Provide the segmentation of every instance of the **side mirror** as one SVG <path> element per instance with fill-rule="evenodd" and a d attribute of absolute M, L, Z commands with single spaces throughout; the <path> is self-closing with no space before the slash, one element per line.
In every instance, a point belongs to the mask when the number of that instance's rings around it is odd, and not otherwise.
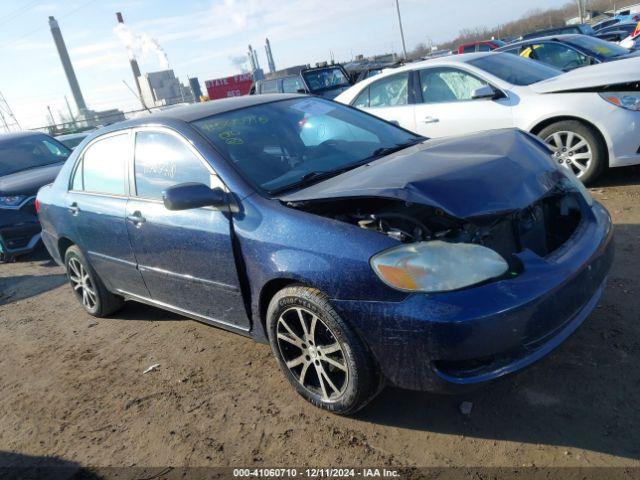
<path fill-rule="evenodd" d="M 308 89 L 304 88 L 299 88 L 301 89 L 297 89 L 297 93 L 301 94 L 305 94 L 310 93 Z"/>
<path fill-rule="evenodd" d="M 169 210 L 186 210 L 209 206 L 216 208 L 221 208 L 227 205 L 226 193 L 220 188 L 211 188 L 201 183 L 184 183 L 169 187 L 163 193 L 163 200 L 165 207 Z"/>
<path fill-rule="evenodd" d="M 476 89 L 472 93 L 472 99 L 476 100 L 477 99 L 494 99 L 503 98 L 501 92 L 494 90 L 490 85 L 485 85 Z"/>

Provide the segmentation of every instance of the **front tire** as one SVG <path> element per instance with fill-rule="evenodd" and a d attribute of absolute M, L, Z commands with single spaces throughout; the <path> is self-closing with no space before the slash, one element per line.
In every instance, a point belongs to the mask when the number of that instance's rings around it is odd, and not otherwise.
<path fill-rule="evenodd" d="M 579 121 L 573 120 L 567 120 L 554 123 L 546 127 L 539 132 L 538 136 L 554 150 L 554 159 L 562 166 L 571 170 L 583 183 L 587 184 L 595 180 L 606 168 L 608 161 L 607 148 L 603 141 L 593 128 Z"/>
<path fill-rule="evenodd" d="M 66 250 L 65 257 L 65 265 L 67 272 L 67 277 L 77 299 L 89 314 L 96 317 L 103 317 L 107 316 L 121 308 L 124 303 L 123 299 L 115 295 L 108 291 L 83 254 L 77 246 L 73 245 Z"/>
<path fill-rule="evenodd" d="M 267 329 L 271 347 L 281 369 L 290 383 L 298 393 L 313 405 L 341 415 L 351 414 L 361 409 L 375 397 L 381 384 L 380 376 L 370 353 L 358 336 L 340 317 L 330 304 L 326 296 L 316 289 L 299 286 L 284 288 L 274 296 L 267 311 Z"/>

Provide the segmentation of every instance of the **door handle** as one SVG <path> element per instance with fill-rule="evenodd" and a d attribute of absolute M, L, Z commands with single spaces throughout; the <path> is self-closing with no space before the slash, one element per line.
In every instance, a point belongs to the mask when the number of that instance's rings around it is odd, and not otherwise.
<path fill-rule="evenodd" d="M 73 203 L 69 205 L 68 210 L 72 215 L 77 216 L 80 210 L 76 202 L 73 202 Z"/>
<path fill-rule="evenodd" d="M 127 215 L 126 219 L 135 225 L 138 226 L 146 221 L 146 220 L 141 214 L 139 211 L 137 211 L 130 215 Z"/>
<path fill-rule="evenodd" d="M 431 124 L 432 123 L 438 123 L 440 120 L 437 118 L 430 116 L 428 116 L 424 118 L 423 123 Z"/>

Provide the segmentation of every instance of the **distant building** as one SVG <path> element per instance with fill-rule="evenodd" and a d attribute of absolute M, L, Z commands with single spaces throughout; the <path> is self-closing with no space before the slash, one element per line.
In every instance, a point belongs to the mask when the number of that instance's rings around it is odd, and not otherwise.
<path fill-rule="evenodd" d="M 181 84 L 172 70 L 162 70 L 164 71 L 150 72 L 138 77 L 142 96 L 144 103 L 147 107 L 157 107 L 187 102 L 193 102 L 194 97 L 190 87 Z"/>

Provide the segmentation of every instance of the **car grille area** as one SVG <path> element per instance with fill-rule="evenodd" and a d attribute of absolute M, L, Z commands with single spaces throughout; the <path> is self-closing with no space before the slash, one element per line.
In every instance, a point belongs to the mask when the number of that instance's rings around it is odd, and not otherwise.
<path fill-rule="evenodd" d="M 498 219 L 482 219 L 485 225 L 489 224 L 486 230 L 488 234 L 482 238 L 480 243 L 496 251 L 506 258 L 525 250 L 529 250 L 542 257 L 549 256 L 564 244 L 573 234 L 582 220 L 582 216 L 579 199 L 575 193 L 563 193 L 546 197 L 525 208 Z"/>

